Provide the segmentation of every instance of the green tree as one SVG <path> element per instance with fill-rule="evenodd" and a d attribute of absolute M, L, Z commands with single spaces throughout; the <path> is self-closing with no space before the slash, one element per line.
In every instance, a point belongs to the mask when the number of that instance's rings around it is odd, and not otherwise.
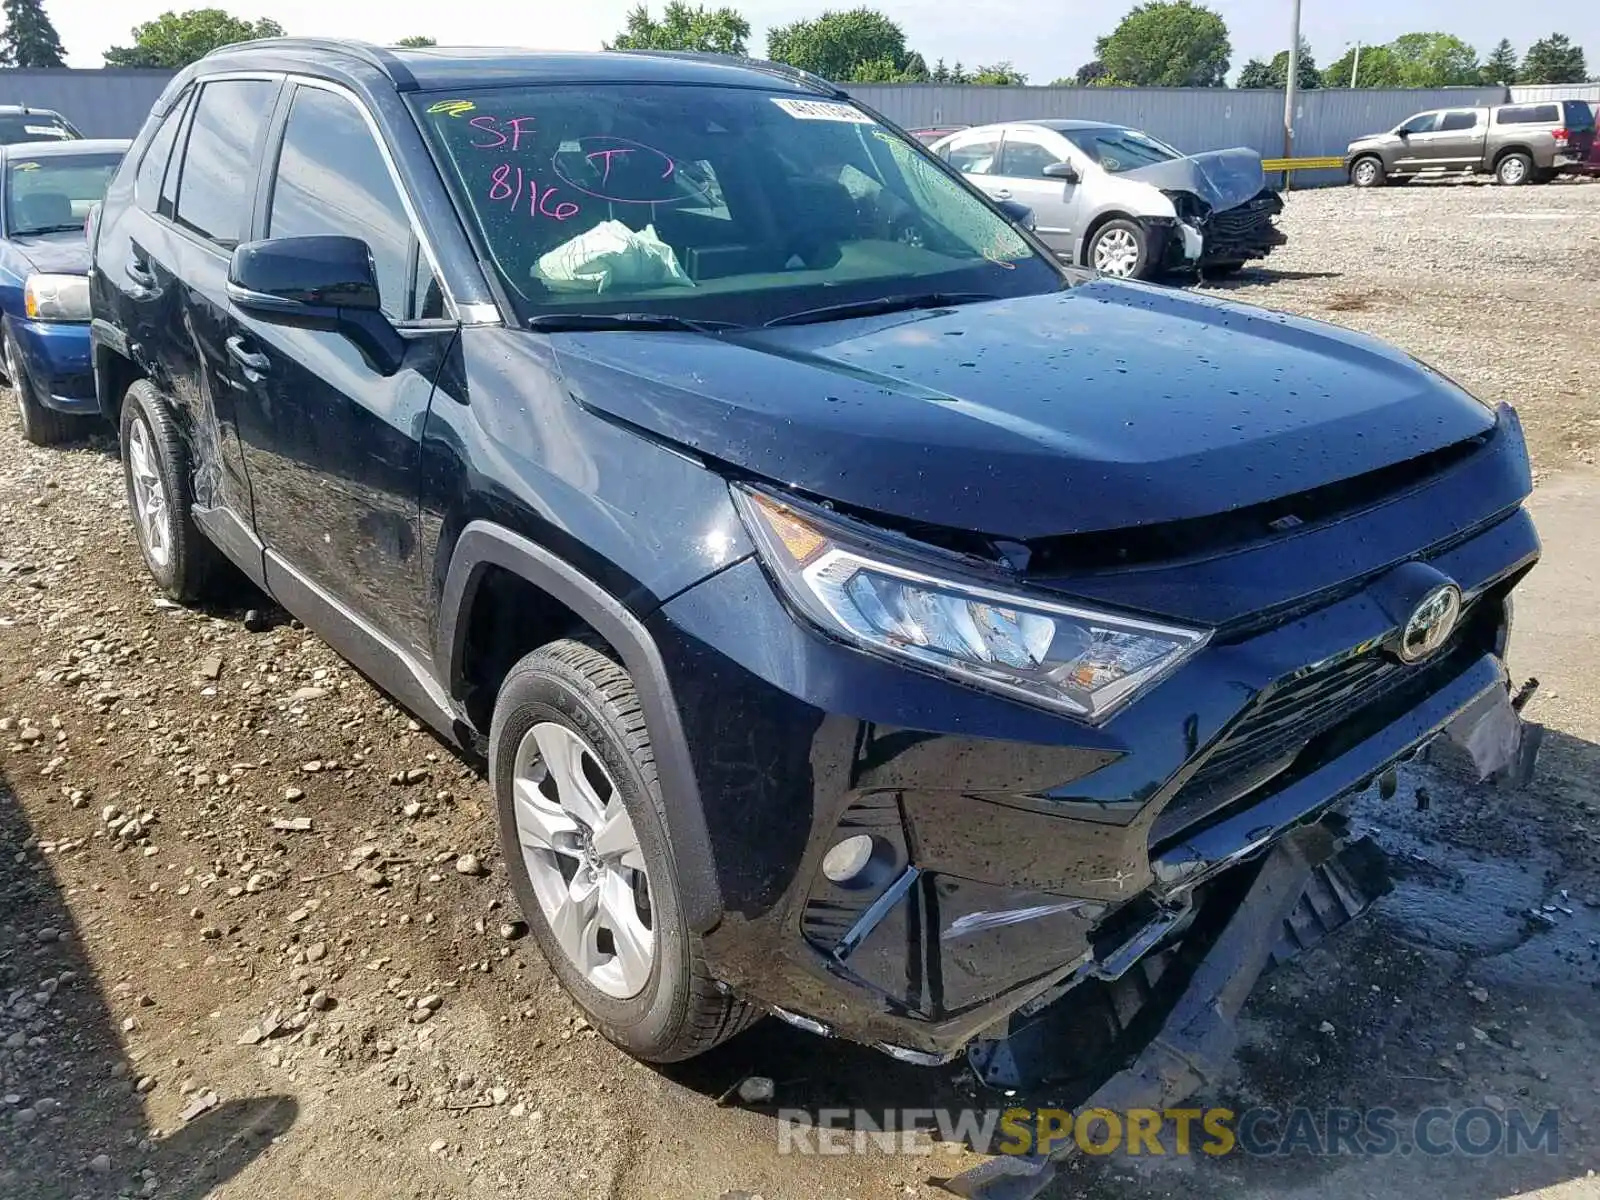
<path fill-rule="evenodd" d="M 1475 50 L 1456 36 L 1435 32 L 1417 32 L 1403 35 L 1390 43 L 1389 48 L 1399 66 L 1401 86 L 1416 88 L 1432 88 L 1473 84 L 1480 82 L 1481 70 Z"/>
<path fill-rule="evenodd" d="M 881 70 L 885 62 L 903 73 L 911 63 L 904 32 L 897 24 L 881 13 L 864 7 L 847 11 L 825 11 L 819 17 L 772 28 L 768 33 L 768 58 L 835 81 L 852 80 L 863 64 L 876 64 L 874 70 Z"/>
<path fill-rule="evenodd" d="M 1519 78 L 1517 57 L 1513 46 L 1509 39 L 1502 39 L 1493 49 L 1481 68 L 1480 74 L 1482 83 L 1510 85 L 1517 83 Z"/>
<path fill-rule="evenodd" d="M 1094 85 L 1097 81 L 1107 75 L 1108 71 L 1104 63 L 1098 58 L 1080 66 L 1075 73 L 1073 79 L 1068 85 L 1075 85 L 1079 87 L 1086 87 Z"/>
<path fill-rule="evenodd" d="M 974 85 L 993 86 L 1024 86 L 1027 82 L 1027 75 L 1014 69 L 1011 61 L 1004 61 L 994 64 L 975 68 L 971 81 Z"/>
<path fill-rule="evenodd" d="M 1396 88 L 1404 86 L 1400 66 L 1389 46 L 1363 46 L 1359 52 L 1359 71 L 1355 85 L 1360 88 Z M 1325 86 L 1347 88 L 1351 86 L 1352 72 L 1357 68 L 1356 57 L 1357 51 L 1353 49 L 1322 71 Z"/>
<path fill-rule="evenodd" d="M 628 50 L 672 50 L 744 56 L 751 29 L 749 22 L 737 11 L 729 7 L 713 10 L 700 6 L 692 7 L 681 0 L 670 0 L 665 7 L 660 22 L 653 19 L 646 5 L 638 4 L 628 15 L 625 29 L 613 42 L 605 44 L 605 49 Z"/>
<path fill-rule="evenodd" d="M 412 48 L 423 48 L 436 46 L 437 42 L 434 38 L 424 35 L 411 35 L 401 38 L 394 44 L 399 47 Z"/>
<path fill-rule="evenodd" d="M 1258 58 L 1251 58 L 1242 69 L 1235 86 L 1241 89 L 1267 89 L 1273 87 L 1271 65 Z"/>
<path fill-rule="evenodd" d="M 282 36 L 285 30 L 276 22 L 265 17 L 254 22 L 234 17 L 219 8 L 206 8 L 182 12 L 167 11 L 155 20 L 135 26 L 132 31 L 134 45 L 130 47 L 112 47 L 103 54 L 107 67 L 127 67 L 179 69 L 222 46 L 258 38 Z"/>
<path fill-rule="evenodd" d="M 2 7 L 6 21 L 4 29 L 0 34 L 0 63 L 21 68 L 60 68 L 65 66 L 64 51 L 57 32 L 42 7 L 41 0 L 4 0 Z"/>
<path fill-rule="evenodd" d="M 1554 33 L 1547 38 L 1540 39 L 1530 46 L 1523 60 L 1518 81 L 1528 84 L 1555 84 L 1583 82 L 1588 74 L 1583 47 L 1574 45 L 1565 34 Z"/>
<path fill-rule="evenodd" d="M 1138 86 L 1223 86 L 1227 74 L 1231 49 L 1226 23 L 1218 14 L 1189 0 L 1150 0 L 1133 8 L 1112 33 L 1096 40 L 1096 54 L 1111 77 Z"/>

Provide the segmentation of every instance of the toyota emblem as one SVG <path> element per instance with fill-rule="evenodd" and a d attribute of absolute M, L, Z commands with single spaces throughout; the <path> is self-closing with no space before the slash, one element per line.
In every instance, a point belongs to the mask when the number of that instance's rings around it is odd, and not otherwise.
<path fill-rule="evenodd" d="M 1461 593 L 1455 584 L 1443 584 L 1430 591 L 1414 609 L 1403 629 L 1397 649 L 1400 658 L 1407 663 L 1418 662 L 1432 655 L 1449 639 L 1457 624 L 1461 611 Z"/>

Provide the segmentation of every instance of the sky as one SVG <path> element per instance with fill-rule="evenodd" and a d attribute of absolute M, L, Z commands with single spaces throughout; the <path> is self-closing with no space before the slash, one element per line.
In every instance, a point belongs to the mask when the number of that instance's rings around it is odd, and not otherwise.
<path fill-rule="evenodd" d="M 132 26 L 169 10 L 216 5 L 244 18 L 272 17 L 290 34 L 356 37 L 380 43 L 422 33 L 444 44 L 507 44 L 549 49 L 594 49 L 620 31 L 635 0 L 530 0 L 459 6 L 434 0 L 120 0 L 45 0 L 45 7 L 66 48 L 70 67 L 98 67 L 108 45 L 130 43 Z M 1093 56 L 1094 40 L 1112 29 L 1134 0 L 1094 3 L 1084 0 L 986 0 L 976 7 L 965 0 L 863 0 L 897 21 L 930 65 L 939 58 L 971 65 L 1009 60 L 1038 85 L 1069 75 Z M 1587 50 L 1591 73 L 1600 72 L 1600 5 L 1572 0 L 1521 0 L 1513 5 L 1491 0 L 1303 0 L 1302 30 L 1320 64 L 1338 59 L 1352 42 L 1384 43 L 1405 32 L 1438 30 L 1453 33 L 1474 45 L 1482 57 L 1502 37 L 1510 38 L 1520 54 L 1530 42 L 1555 31 L 1565 32 Z M 1291 0 L 1204 0 L 1225 18 L 1231 33 L 1234 73 L 1251 57 L 1267 58 L 1288 44 Z M 729 0 L 752 24 L 751 53 L 764 54 L 766 29 L 833 8 L 854 8 L 861 0 Z M 717 8 L 724 0 L 691 0 Z M 657 14 L 665 0 L 651 0 Z"/>

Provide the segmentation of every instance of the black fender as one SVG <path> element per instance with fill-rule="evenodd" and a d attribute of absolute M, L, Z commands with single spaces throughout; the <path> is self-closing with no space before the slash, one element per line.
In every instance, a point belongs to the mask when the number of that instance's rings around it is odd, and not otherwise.
<path fill-rule="evenodd" d="M 609 592 L 541 545 L 492 522 L 477 520 L 467 523 L 454 547 L 442 595 L 435 662 L 447 665 L 446 682 L 452 698 L 464 695 L 464 656 L 468 629 L 462 616 L 470 611 L 487 568 L 498 567 L 513 573 L 561 603 L 592 627 L 615 651 L 636 686 L 652 745 L 664 801 L 664 814 L 682 910 L 691 929 L 702 934 L 715 926 L 722 914 L 722 899 L 701 798 L 677 704 L 657 646 L 643 624 Z"/>

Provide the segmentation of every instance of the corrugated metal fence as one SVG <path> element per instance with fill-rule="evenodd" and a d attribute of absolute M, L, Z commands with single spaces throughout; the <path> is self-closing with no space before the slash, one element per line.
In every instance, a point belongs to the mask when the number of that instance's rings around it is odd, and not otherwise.
<path fill-rule="evenodd" d="M 1510 88 L 1512 100 L 1519 103 L 1574 99 L 1586 101 L 1592 104 L 1600 104 L 1600 82 L 1568 85 L 1515 85 Z"/>
<path fill-rule="evenodd" d="M 1188 153 L 1245 145 L 1272 159 L 1284 154 L 1282 91 L 1221 89 L 1019 88 L 926 85 L 848 85 L 853 96 L 906 128 L 946 125 L 975 125 L 1001 121 L 1043 118 L 1074 118 L 1109 121 L 1140 128 Z M 1357 136 L 1393 128 L 1411 114 L 1433 108 L 1498 104 L 1507 100 L 1504 86 L 1426 90 L 1316 89 L 1297 96 L 1295 155 L 1302 158 L 1340 155 Z M 1296 174 L 1295 185 L 1336 182 L 1344 178 L 1341 171 Z"/>
<path fill-rule="evenodd" d="M 1282 92 L 1226 89 L 1014 88 L 935 85 L 853 85 L 852 94 L 906 128 L 954 123 L 973 125 L 1005 120 L 1051 117 L 1073 117 L 1113 121 L 1141 128 L 1187 152 L 1247 145 L 1270 159 L 1283 154 Z M 0 69 L 0 104 L 29 104 L 61 111 L 88 136 L 133 137 L 171 74 L 165 71 Z M 1304 157 L 1338 155 L 1355 136 L 1393 127 L 1409 115 L 1431 108 L 1503 103 L 1507 89 L 1497 87 L 1396 91 L 1323 89 L 1302 93 L 1297 103 L 1295 154 Z M 1306 172 L 1296 182 L 1334 182 L 1343 177 L 1340 172 Z M 1515 98 L 1559 98 L 1540 89 L 1515 88 Z M 1600 85 L 1563 90 L 1585 93 L 1577 98 L 1600 99 Z"/>
<path fill-rule="evenodd" d="M 21 104 L 57 110 L 89 137 L 133 137 L 174 72 L 158 70 L 90 69 L 36 69 L 0 68 L 0 104 Z"/>

